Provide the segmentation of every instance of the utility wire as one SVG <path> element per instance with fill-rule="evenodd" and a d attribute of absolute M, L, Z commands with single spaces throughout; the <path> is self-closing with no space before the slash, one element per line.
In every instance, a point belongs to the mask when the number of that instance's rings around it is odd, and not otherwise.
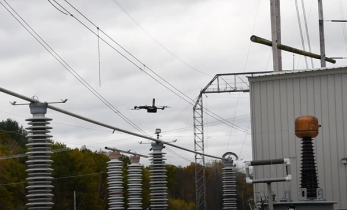
<path fill-rule="evenodd" d="M 52 178 L 55 180 L 63 179 L 72 178 L 85 176 L 98 175 L 102 174 L 106 174 L 108 172 L 100 172 L 98 173 L 94 173 L 84 174 L 78 175 L 68 176 L 62 177 Z M 4 184 L 0 184 L 0 186 L 9 185 L 25 184 L 28 182 L 17 182 L 15 183 L 10 183 Z"/>
<path fill-rule="evenodd" d="M 165 147 L 166 150 L 180 158 L 190 163 L 193 163 L 193 161 L 188 159 L 188 158 L 185 157 L 179 154 L 171 149 L 167 147 Z"/>
<path fill-rule="evenodd" d="M 115 113 L 118 115 L 130 125 L 137 130 L 142 133 L 146 135 L 148 135 L 130 120 L 127 118 L 110 103 L 92 87 L 68 64 L 67 64 L 65 60 L 58 55 L 50 46 L 48 43 L 43 40 L 43 39 L 21 16 L 4 0 L 4 1 L 11 9 L 25 24 L 25 26 L 3 3 L 0 2 L 0 3 L 28 32 L 38 41 L 40 45 L 44 47 L 58 62 L 71 74 L 84 86 L 94 95 Z M 29 29 L 30 27 L 31 31 Z"/>
<path fill-rule="evenodd" d="M 100 41 L 99 32 L 99 28 L 97 28 L 98 43 L 98 57 L 99 71 L 99 85 L 101 88 L 101 71 L 100 56 Z"/>
<path fill-rule="evenodd" d="M 0 160 L 3 159 L 8 159 L 17 158 L 29 156 L 30 155 L 24 154 L 17 154 L 15 155 L 10 155 L 4 156 L 0 156 Z M 60 152 L 72 150 L 69 148 L 63 148 L 61 149 L 50 150 L 50 152 L 55 152 L 53 153 L 57 152 Z"/>
<path fill-rule="evenodd" d="M 143 31 L 156 43 L 163 49 L 168 53 L 185 65 L 194 70 L 206 76 L 207 76 L 211 77 L 211 75 L 204 73 L 206 72 L 201 71 L 198 69 L 190 65 L 177 56 L 169 50 L 163 45 L 158 41 L 134 19 L 121 5 L 117 0 L 113 0 L 113 1 L 128 17 Z"/>
<path fill-rule="evenodd" d="M 134 65 L 143 72 L 149 76 L 167 89 L 185 101 L 193 106 L 194 106 L 195 102 L 195 101 L 167 81 L 142 62 L 137 58 L 109 36 L 108 36 L 99 26 L 100 31 L 104 34 L 120 47 L 126 52 L 143 66 L 145 66 L 143 68 L 138 65 L 133 61 L 127 57 L 122 53 L 110 44 L 104 39 L 101 36 L 100 39 L 118 53 L 127 60 Z M 213 112 L 209 110 L 205 109 L 207 111 L 204 111 L 206 114 L 218 120 L 229 126 L 246 133 L 249 132 L 243 128 L 229 122 L 228 122 L 224 119 Z M 97 36 L 97 34 L 90 28 L 60 4 L 54 0 L 58 5 L 72 17 L 81 24 L 92 33 Z M 95 24 L 76 8 L 72 5 L 66 0 L 65 0 L 69 5 L 95 27 L 99 27 L 96 24 Z M 149 70 L 159 78 L 163 81 L 170 86 L 169 88 L 168 86 L 167 86 L 151 75 L 144 70 L 145 67 L 146 68 Z M 170 88 L 171 87 L 174 89 L 177 90 L 175 91 Z"/>
<path fill-rule="evenodd" d="M 296 9 L 298 22 L 300 33 L 302 45 L 304 52 L 305 50 L 305 46 L 302 30 L 300 16 L 298 5 L 297 0 L 295 0 Z M 308 57 L 304 56 L 306 65 L 307 70 L 308 69 L 308 65 L 307 58 Z"/>
<path fill-rule="evenodd" d="M 311 49 L 310 38 L 308 28 L 307 20 L 306 16 L 306 12 L 305 5 L 303 0 L 301 0 L 302 7 L 304 19 L 304 22 L 306 31 L 306 35 L 308 43 L 309 52 L 311 53 Z M 313 58 L 312 57 L 310 58 L 311 62 L 312 68 L 314 68 Z"/>
<path fill-rule="evenodd" d="M 341 22 L 342 29 L 343 33 L 344 42 L 346 50 L 347 53 L 347 36 L 346 27 L 344 22 Z M 340 10 L 340 15 L 342 20 L 344 20 L 345 16 L 344 15 L 344 10 L 343 5 L 341 0 L 339 0 L 340 8 L 339 6 Z"/>

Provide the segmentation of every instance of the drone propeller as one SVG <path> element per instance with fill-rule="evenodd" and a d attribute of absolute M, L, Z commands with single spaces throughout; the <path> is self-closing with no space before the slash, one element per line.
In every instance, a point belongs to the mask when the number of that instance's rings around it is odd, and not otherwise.
<path fill-rule="evenodd" d="M 159 109 L 165 110 L 165 108 L 172 108 L 169 106 L 160 106 L 156 108 Z"/>

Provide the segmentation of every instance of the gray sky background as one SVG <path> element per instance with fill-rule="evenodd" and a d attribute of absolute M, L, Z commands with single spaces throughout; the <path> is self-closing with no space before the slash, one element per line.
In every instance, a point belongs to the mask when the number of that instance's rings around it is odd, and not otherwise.
<path fill-rule="evenodd" d="M 270 21 L 270 2 L 266 0 L 177 0 L 173 1 L 151 0 L 136 1 L 130 0 L 71 1 L 70 3 L 123 47 L 156 73 L 192 99 L 197 97 L 201 89 L 205 87 L 215 74 L 223 73 L 272 70 L 271 48 L 250 42 L 249 39 L 252 34 L 271 40 Z M 157 127 L 162 129 L 162 140 L 170 141 L 177 139 L 176 144 L 194 150 L 193 119 L 192 106 L 165 88 L 100 40 L 101 87 L 99 83 L 98 39 L 95 35 L 72 17 L 57 10 L 52 4 L 64 11 L 57 3 L 37 0 L 28 1 L 6 0 L 9 5 L 87 82 L 125 116 L 151 136 L 155 137 L 154 132 Z M 68 98 L 67 104 L 58 104 L 57 107 L 127 130 L 138 132 L 107 107 L 76 79 L 21 26 L 1 4 L 0 7 L 0 86 L 18 93 L 31 97 L 35 95 L 42 101 L 50 102 Z M 108 130 L 104 128 L 49 110 L 46 116 L 53 119 L 52 123 L 54 140 L 73 148 L 85 145 L 92 150 L 98 150 L 106 146 L 148 154 L 150 145 L 137 143 L 148 141 Z M 219 157 L 230 150 L 246 160 L 252 159 L 251 136 L 226 126 L 205 115 L 205 152 Z M 204 107 L 245 129 L 250 130 L 249 93 L 223 93 L 204 96 Z M 302 48 L 294 1 L 282 1 L 282 43 L 298 48 Z M 343 24 L 325 22 L 327 56 L 347 56 L 346 35 Z M 0 120 L 11 118 L 26 127 L 25 119 L 30 117 L 29 107 L 25 106 L 11 106 L 8 101 L 22 101 L 1 92 L 0 103 Z M 319 53 L 317 1 L 305 0 L 305 4 L 312 49 L 314 53 Z M 347 3 L 340 0 L 324 1 L 325 19 L 343 19 Z M 129 110 L 136 105 L 150 105 L 154 97 L 157 105 L 166 105 L 172 107 L 156 114 L 148 114 L 143 110 L 137 111 Z M 64 1 L 56 1 L 96 33 L 98 30 Z M 184 166 L 190 162 L 167 151 L 167 163 Z M 143 66 L 103 34 L 99 35 L 142 69 Z M 289 70 L 293 70 L 293 54 L 283 52 L 283 68 Z M 294 69 L 306 69 L 305 60 L 300 56 L 294 56 Z M 170 148 L 192 162 L 194 158 L 193 154 Z M 333 66 L 346 66 L 346 61 L 340 60 Z M 314 67 L 319 68 L 319 60 L 314 60 Z M 142 164 L 148 164 L 149 160 L 142 160 Z M 146 68 L 149 75 L 156 76 Z M 298 1 L 301 14 L 301 1 Z M 5 2 L 1 0 L 4 5 L 9 8 Z"/>

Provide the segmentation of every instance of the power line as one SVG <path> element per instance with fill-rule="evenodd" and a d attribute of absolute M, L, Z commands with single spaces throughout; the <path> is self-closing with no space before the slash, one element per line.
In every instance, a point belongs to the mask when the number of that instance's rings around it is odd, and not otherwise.
<path fill-rule="evenodd" d="M 143 31 L 156 43 L 163 49 L 175 58 L 185 65 L 194 70 L 206 76 L 211 76 L 190 65 L 177 56 L 169 50 L 157 40 L 134 19 L 121 5 L 117 0 L 113 0 L 113 1 L 128 17 Z"/>
<path fill-rule="evenodd" d="M 70 178 L 80 177 L 85 176 L 98 175 L 102 174 L 106 174 L 108 172 L 100 172 L 98 173 L 92 173 L 86 174 L 76 175 L 61 177 L 53 178 L 53 180 L 65 179 Z M 0 186 L 9 185 L 25 184 L 28 182 L 17 182 L 15 183 L 10 183 L 4 184 L 0 184 Z"/>
<path fill-rule="evenodd" d="M 298 5 L 297 0 L 295 0 L 295 4 L 296 8 L 297 16 L 299 28 L 301 40 L 303 49 L 305 52 L 305 44 L 304 40 L 303 35 L 301 24 L 300 15 Z M 308 69 L 307 57 L 305 55 L 304 59 L 305 57 L 306 68 Z"/>
<path fill-rule="evenodd" d="M 311 52 L 311 48 L 310 39 L 307 23 L 306 12 L 305 5 L 303 0 L 301 0 L 302 7 L 304 19 L 304 22 L 306 31 L 306 35 L 308 43 L 309 52 Z M 312 57 L 310 58 L 311 62 L 312 68 L 314 68 L 313 59 Z"/>
<path fill-rule="evenodd" d="M 0 156 L 0 160 L 3 159 L 10 159 L 23 157 L 30 156 L 26 154 L 17 154 L 15 155 L 10 155 L 4 156 Z M 50 152 L 61 152 L 71 150 L 70 148 L 62 148 L 60 149 L 50 150 Z"/>
<path fill-rule="evenodd" d="M 185 157 L 179 154 L 171 149 L 167 147 L 165 147 L 166 150 L 180 158 L 190 163 L 193 163 L 193 161 L 188 159 L 188 158 Z"/>
<path fill-rule="evenodd" d="M 140 129 L 137 125 L 127 118 L 109 102 L 100 94 L 83 79 L 73 68 L 52 49 L 48 43 L 43 40 L 43 39 L 21 16 L 4 0 L 4 1 L 11 9 L 25 24 L 25 25 L 2 3 L 0 2 L 1 5 L 20 23 L 40 44 L 42 46 L 72 75 L 95 96 L 108 107 L 115 113 L 128 123 L 130 125 L 134 128 L 142 133 L 147 135 L 144 131 Z M 27 28 L 28 26 L 31 30 L 31 31 Z"/>
<path fill-rule="evenodd" d="M 159 75 L 149 67 L 147 66 L 137 58 L 118 43 L 104 32 L 103 31 L 102 29 L 95 24 L 76 8 L 72 5 L 66 0 L 65 0 L 69 5 L 89 22 L 95 27 L 98 27 L 101 32 L 109 38 L 120 47 L 133 58 L 141 64 L 145 68 L 142 68 L 133 61 L 131 60 L 110 44 L 104 39 L 100 37 L 100 39 L 118 53 L 127 60 L 153 79 L 157 82 L 176 95 L 185 101 L 193 106 L 194 106 L 195 101 L 167 81 Z M 226 121 L 221 117 L 217 115 L 213 112 L 209 110 L 205 109 L 204 112 L 208 115 L 218 120 L 227 125 L 243 132 L 247 133 L 248 131 L 236 125 Z M 97 36 L 97 34 L 90 28 L 60 4 L 54 0 L 53 1 L 55 2 L 65 11 L 72 17 L 86 28 L 92 33 Z M 168 87 L 144 70 L 146 68 L 171 87 L 177 91 L 177 92 Z"/>

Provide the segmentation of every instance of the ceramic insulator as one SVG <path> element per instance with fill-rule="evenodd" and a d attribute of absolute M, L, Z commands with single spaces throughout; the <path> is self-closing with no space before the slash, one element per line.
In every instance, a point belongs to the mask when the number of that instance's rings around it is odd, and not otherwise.
<path fill-rule="evenodd" d="M 28 167 L 27 171 L 28 175 L 27 182 L 28 180 L 28 186 L 26 187 L 28 191 L 27 198 L 28 199 L 27 206 L 29 210 L 34 209 L 51 209 L 54 203 L 51 201 L 53 196 L 52 191 L 53 187 L 52 182 L 53 178 L 51 174 L 53 170 L 51 167 L 52 162 L 51 157 L 52 152 L 51 147 L 52 144 L 50 138 L 53 136 L 46 134 L 51 132 L 48 130 L 53 128 L 47 126 L 51 119 L 45 117 L 46 112 L 47 108 L 47 104 L 41 103 L 32 103 L 30 105 L 31 113 L 33 114 L 33 118 L 25 119 L 30 122 L 27 124 L 31 125 L 27 128 L 28 133 L 29 143 L 26 145 L 28 149 L 27 155 L 29 160 L 26 163 Z"/>
<path fill-rule="evenodd" d="M 120 153 L 118 152 L 111 152 L 109 155 L 111 159 L 108 163 L 107 161 L 108 167 L 108 180 L 109 200 L 109 210 L 113 210 L 124 209 L 123 187 L 122 166 L 122 161 L 118 160 Z"/>
<path fill-rule="evenodd" d="M 163 143 L 157 142 L 159 143 L 151 143 L 153 152 L 151 154 L 150 152 L 151 159 L 150 157 L 151 162 L 150 171 L 150 179 L 151 177 L 150 185 L 151 205 L 151 209 L 156 210 L 166 210 L 168 206 L 167 201 L 168 201 L 167 196 L 167 178 L 165 165 L 164 158 L 164 154 L 167 154 L 162 152 L 163 147 Z"/>
<path fill-rule="evenodd" d="M 131 156 L 130 159 L 131 163 L 128 168 L 128 196 L 129 194 L 128 203 L 129 209 L 134 209 L 132 210 L 138 209 L 142 209 L 142 187 L 141 180 L 142 182 L 141 166 L 139 163 L 140 156 Z"/>
<path fill-rule="evenodd" d="M 224 162 L 223 173 L 222 171 L 223 179 L 223 209 L 226 210 L 237 210 L 237 202 L 236 183 L 236 176 L 235 165 L 234 165 L 232 160 L 227 160 L 222 162 Z"/>

